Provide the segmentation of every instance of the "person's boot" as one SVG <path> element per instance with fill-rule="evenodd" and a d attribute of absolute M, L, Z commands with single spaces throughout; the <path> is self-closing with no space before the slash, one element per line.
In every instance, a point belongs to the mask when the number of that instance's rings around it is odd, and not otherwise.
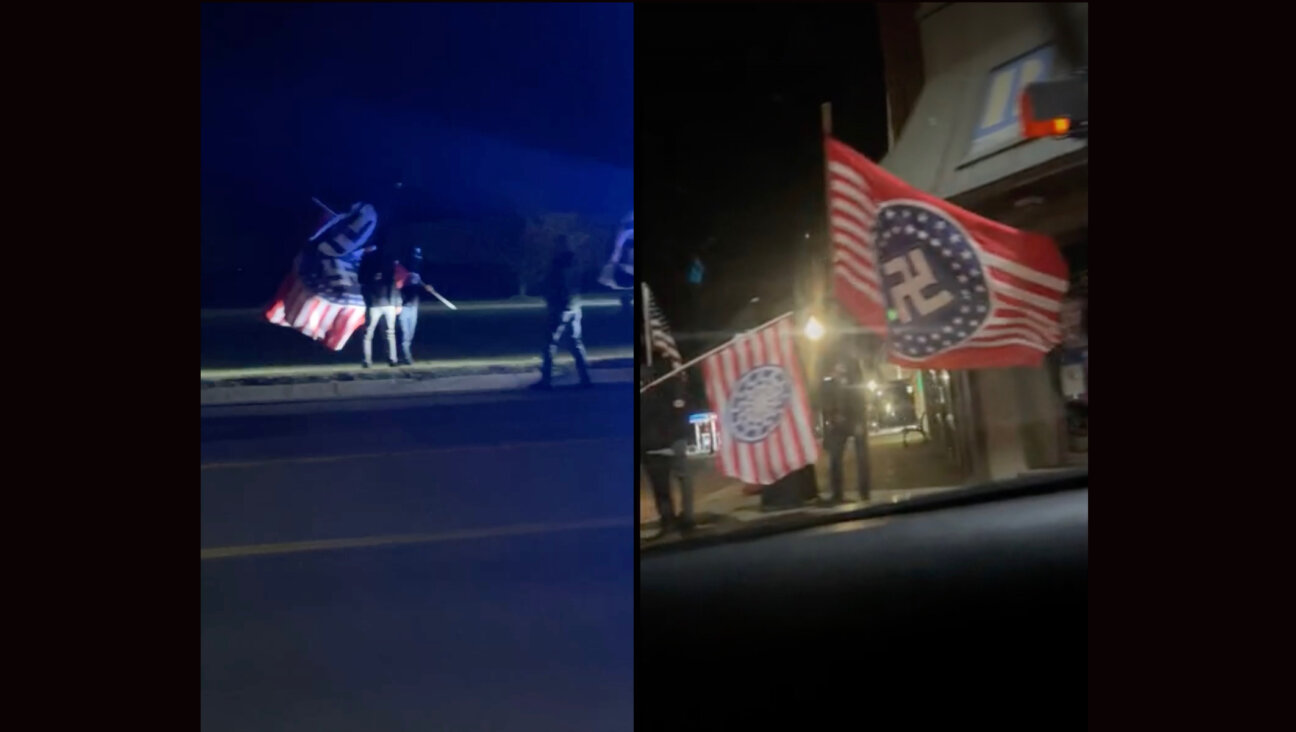
<path fill-rule="evenodd" d="M 535 390 L 547 391 L 552 389 L 552 350 L 550 350 L 547 356 L 543 358 L 542 363 L 540 380 L 529 387 L 530 389 Z"/>
<path fill-rule="evenodd" d="M 666 518 L 661 518 L 658 532 L 651 537 L 651 540 L 655 541 L 660 540 L 668 536 L 676 527 L 676 521 Z"/>
<path fill-rule="evenodd" d="M 579 377 L 579 383 L 581 387 L 588 387 L 592 385 L 589 371 L 587 354 L 583 342 L 577 342 L 573 349 L 573 356 L 575 364 Z"/>

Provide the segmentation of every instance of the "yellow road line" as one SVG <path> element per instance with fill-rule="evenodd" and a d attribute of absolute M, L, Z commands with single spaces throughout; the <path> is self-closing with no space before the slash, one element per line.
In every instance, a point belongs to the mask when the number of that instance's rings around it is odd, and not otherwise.
<path fill-rule="evenodd" d="M 353 454 L 295 457 L 252 461 L 234 461 L 205 463 L 200 465 L 201 471 L 232 469 L 246 469 L 281 464 L 327 463 L 363 459 L 388 458 L 446 453 L 471 452 L 553 447 L 580 445 L 614 441 L 628 438 L 600 437 L 553 441 L 518 442 L 489 445 L 469 445 L 449 447 Z"/>
<path fill-rule="evenodd" d="M 209 548 L 201 549 L 201 560 L 285 554 L 344 549 L 431 543 L 552 533 L 624 527 L 633 526 L 633 517 L 599 519 L 563 524 L 529 524 L 447 532 L 308 541 Z"/>

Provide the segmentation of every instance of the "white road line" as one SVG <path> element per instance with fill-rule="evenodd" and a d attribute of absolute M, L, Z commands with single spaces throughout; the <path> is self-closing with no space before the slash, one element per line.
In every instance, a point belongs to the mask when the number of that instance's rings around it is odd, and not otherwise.
<path fill-rule="evenodd" d="M 561 524 L 530 524 L 436 533 L 412 534 L 236 546 L 208 548 L 201 549 L 201 560 L 285 554 L 344 549 L 446 542 L 480 539 L 629 527 L 633 526 L 634 517 L 628 516 L 624 518 L 608 518 Z"/>

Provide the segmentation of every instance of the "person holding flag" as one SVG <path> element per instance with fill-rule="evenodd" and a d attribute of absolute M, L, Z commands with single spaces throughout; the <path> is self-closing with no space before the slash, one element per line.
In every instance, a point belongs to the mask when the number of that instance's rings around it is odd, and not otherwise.
<path fill-rule="evenodd" d="M 820 390 L 820 404 L 824 425 L 823 445 L 829 457 L 830 506 L 844 502 L 843 456 L 848 442 L 852 442 L 856 461 L 856 485 L 860 502 L 867 502 L 870 498 L 870 484 L 865 407 L 861 393 L 857 366 L 842 342 L 829 353 L 827 374 Z"/>
<path fill-rule="evenodd" d="M 676 528 L 686 533 L 694 529 L 692 477 L 687 454 L 689 429 L 686 412 L 686 374 L 681 367 L 681 356 L 664 314 L 647 283 L 641 284 L 645 313 L 645 357 L 647 366 L 640 373 L 656 376 L 670 375 L 669 379 L 642 397 L 640 434 L 648 436 L 644 449 L 643 461 L 662 522 L 661 536 Z M 681 492 L 681 513 L 675 516 L 670 484 L 672 476 L 679 481 Z"/>
<path fill-rule="evenodd" d="M 406 365 L 413 365 L 412 344 L 417 325 L 421 296 L 425 292 L 447 303 L 433 287 L 422 279 L 423 254 L 421 247 L 416 244 L 411 246 L 407 257 L 396 263 L 396 278 L 400 296 L 400 309 L 397 316 L 402 362 Z"/>
<path fill-rule="evenodd" d="M 687 463 L 687 442 L 688 426 L 682 380 L 676 375 L 641 396 L 639 435 L 643 465 L 648 477 L 660 521 L 660 531 L 652 538 L 659 539 L 676 530 L 688 534 L 694 527 L 692 485 Z M 681 512 L 676 514 L 671 488 L 671 479 L 674 475 L 679 480 L 681 489 Z M 655 378 L 671 371 L 670 362 L 659 361 L 649 371 Z"/>
<path fill-rule="evenodd" d="M 400 301 L 400 294 L 396 287 L 394 266 L 396 262 L 383 250 L 375 246 L 368 246 L 360 263 L 359 275 L 366 308 L 366 326 L 363 338 L 363 368 L 370 368 L 372 363 L 373 339 L 380 321 L 384 323 L 389 365 L 393 367 L 397 366 L 396 311 Z"/>

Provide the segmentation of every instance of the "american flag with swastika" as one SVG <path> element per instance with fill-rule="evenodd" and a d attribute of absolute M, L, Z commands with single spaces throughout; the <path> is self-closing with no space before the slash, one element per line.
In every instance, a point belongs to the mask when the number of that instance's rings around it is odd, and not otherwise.
<path fill-rule="evenodd" d="M 1019 230 L 994 222 L 924 193 L 898 179 L 846 145 L 830 138 L 827 143 L 829 210 L 833 246 L 834 292 L 839 302 L 865 327 L 887 336 L 889 361 L 910 368 L 965 369 L 1040 365 L 1043 356 L 1061 341 L 1060 315 L 1067 288 L 1067 268 L 1055 242 L 1048 237 Z"/>
<path fill-rule="evenodd" d="M 707 357 L 701 366 L 711 408 L 719 417 L 719 450 L 717 461 L 720 472 L 751 485 L 769 485 L 818 459 L 818 444 L 815 437 L 813 416 L 796 352 L 793 323 L 791 313 L 752 332 L 739 335 L 726 347 Z"/>
<path fill-rule="evenodd" d="M 653 353 L 660 353 L 665 356 L 673 369 L 679 368 L 682 362 L 681 356 L 664 314 L 653 296 L 647 282 L 641 283 L 643 294 L 643 301 L 646 313 L 647 326 L 646 341 L 648 348 L 647 355 L 650 363 Z"/>
<path fill-rule="evenodd" d="M 269 322 L 294 329 L 336 351 L 342 350 L 352 334 L 364 323 L 365 311 L 358 271 L 363 248 L 375 229 L 377 217 L 372 206 L 356 204 L 348 214 L 334 217 L 308 242 L 296 259 L 264 315 Z"/>

